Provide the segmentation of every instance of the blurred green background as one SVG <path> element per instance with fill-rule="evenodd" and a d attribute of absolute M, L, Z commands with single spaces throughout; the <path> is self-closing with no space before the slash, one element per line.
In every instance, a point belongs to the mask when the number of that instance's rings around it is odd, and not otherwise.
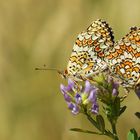
<path fill-rule="evenodd" d="M 0 0 L 0 140 L 86 140 L 84 139 L 91 140 L 95 139 L 102 140 L 109 140 L 109 138 L 70 132 L 68 128 L 77 127 L 94 130 L 91 125 L 82 115 L 73 116 L 68 109 L 59 89 L 60 83 L 66 83 L 56 72 L 50 71 L 35 71 L 34 68 L 45 64 L 49 68 L 58 68 L 63 70 L 66 66 L 77 34 L 90 25 L 92 21 L 98 18 L 106 20 L 110 25 L 115 33 L 116 40 L 127 34 L 131 26 L 140 26 L 140 0 L 72 0 L 68 1 L 64 0 Z M 128 107 L 124 115 L 123 114 L 118 123 L 118 131 L 121 139 L 126 139 L 126 134 L 130 128 L 135 127 L 139 133 L 140 131 L 140 121 L 134 116 L 134 112 L 140 111 L 140 103 L 137 97 L 132 92 L 126 100 L 125 103 Z"/>

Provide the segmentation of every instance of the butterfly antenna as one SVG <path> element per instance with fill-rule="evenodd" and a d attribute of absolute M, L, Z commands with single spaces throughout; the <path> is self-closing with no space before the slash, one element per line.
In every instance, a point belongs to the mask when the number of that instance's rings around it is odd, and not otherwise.
<path fill-rule="evenodd" d="M 59 74 L 60 70 L 53 68 L 35 68 L 35 70 L 50 70 L 57 71 Z"/>

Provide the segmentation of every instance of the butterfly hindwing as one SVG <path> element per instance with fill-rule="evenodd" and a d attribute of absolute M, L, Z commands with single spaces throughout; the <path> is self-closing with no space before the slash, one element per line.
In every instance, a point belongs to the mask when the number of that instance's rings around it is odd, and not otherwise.
<path fill-rule="evenodd" d="M 109 50 L 109 52 L 107 52 L 107 58 L 106 56 L 110 69 L 110 70 L 115 76 L 116 77 L 122 81 L 124 86 L 127 87 L 132 87 L 136 85 L 140 78 L 140 28 L 133 27 L 129 33 L 120 40 L 119 41 L 115 43 L 114 47 Z"/>

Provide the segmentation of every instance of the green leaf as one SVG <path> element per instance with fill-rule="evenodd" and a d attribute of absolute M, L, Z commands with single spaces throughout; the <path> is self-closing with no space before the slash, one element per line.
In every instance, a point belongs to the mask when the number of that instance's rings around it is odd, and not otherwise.
<path fill-rule="evenodd" d="M 140 140 L 140 138 L 139 136 L 137 140 Z"/>
<path fill-rule="evenodd" d="M 100 131 L 103 132 L 105 131 L 105 123 L 104 119 L 101 115 L 97 115 L 96 117 L 96 121 L 98 125 Z"/>
<path fill-rule="evenodd" d="M 116 97 L 114 104 L 114 110 L 113 108 L 114 116 L 116 116 L 116 117 L 120 115 L 120 98 L 118 97 Z"/>
<path fill-rule="evenodd" d="M 134 128 L 132 129 L 128 132 L 127 139 L 128 140 L 137 140 L 138 138 L 136 130 Z"/>
<path fill-rule="evenodd" d="M 127 107 L 125 106 L 123 106 L 120 110 L 120 114 L 118 115 L 120 115 L 125 111 Z"/>
<path fill-rule="evenodd" d="M 86 114 L 88 120 L 98 129 L 99 129 L 99 127 L 96 121 L 88 114 Z"/>
<path fill-rule="evenodd" d="M 135 114 L 140 120 L 140 112 L 136 112 Z"/>
<path fill-rule="evenodd" d="M 95 132 L 87 130 L 85 130 L 78 128 L 71 128 L 70 131 L 80 132 L 85 133 L 93 134 L 102 135 L 102 133 Z"/>

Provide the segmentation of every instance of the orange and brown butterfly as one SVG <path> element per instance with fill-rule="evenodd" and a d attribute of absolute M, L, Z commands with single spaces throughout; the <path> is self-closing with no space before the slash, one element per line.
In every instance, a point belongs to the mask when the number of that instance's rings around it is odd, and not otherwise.
<path fill-rule="evenodd" d="M 62 71 L 57 70 L 60 75 L 65 78 L 70 78 L 74 80 L 75 81 L 82 81 L 86 79 L 90 78 L 97 74 L 106 70 L 107 69 L 107 65 L 105 61 L 104 60 L 105 54 L 108 49 L 114 45 L 114 38 L 112 30 L 106 22 L 100 19 L 97 19 L 84 31 L 79 34 L 74 44 L 72 51 L 66 70 Z"/>
<path fill-rule="evenodd" d="M 140 94 L 140 28 L 134 27 L 133 26 L 130 30 L 130 32 L 120 40 L 114 44 L 114 47 L 110 48 L 108 52 L 106 54 L 106 61 L 108 64 L 110 70 L 113 75 L 119 79 L 122 83 L 122 85 L 128 89 L 131 88 L 135 89 L 135 93 Z"/>

